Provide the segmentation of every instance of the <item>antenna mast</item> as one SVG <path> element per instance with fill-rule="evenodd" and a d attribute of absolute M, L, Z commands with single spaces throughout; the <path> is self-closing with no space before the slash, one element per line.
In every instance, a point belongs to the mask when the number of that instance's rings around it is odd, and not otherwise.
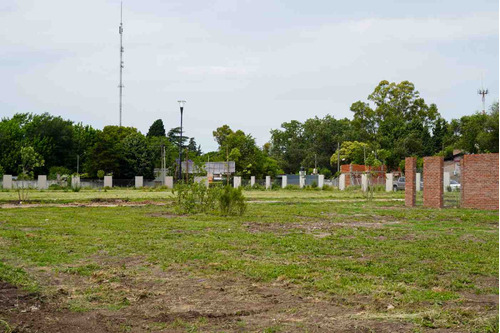
<path fill-rule="evenodd" d="M 478 89 L 478 94 L 482 96 L 483 113 L 487 112 L 486 111 L 485 102 L 485 98 L 488 93 L 488 89 L 484 89 L 483 81 L 483 77 L 481 74 L 481 89 Z"/>
<path fill-rule="evenodd" d="M 487 112 L 485 110 L 485 98 L 488 93 L 488 89 L 484 89 L 482 88 L 478 90 L 478 94 L 482 96 L 483 112 L 483 113 Z"/>
<path fill-rule="evenodd" d="M 120 41 L 120 65 L 119 86 L 119 125 L 121 128 L 122 124 L 122 90 L 124 86 L 123 87 L 122 78 L 122 74 L 124 66 L 123 57 L 124 50 L 122 41 L 123 33 L 122 11 L 122 3 L 121 1 L 120 16 L 120 23 L 119 27 Z"/>

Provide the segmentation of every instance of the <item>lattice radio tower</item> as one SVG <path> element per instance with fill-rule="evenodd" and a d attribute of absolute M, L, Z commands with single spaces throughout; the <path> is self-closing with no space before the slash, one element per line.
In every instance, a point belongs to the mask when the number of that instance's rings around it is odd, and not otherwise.
<path fill-rule="evenodd" d="M 123 58 L 124 49 L 123 46 L 123 32 L 122 11 L 122 3 L 121 1 L 120 16 L 120 23 L 119 27 L 120 41 L 120 64 L 119 85 L 119 125 L 121 128 L 122 124 L 122 92 L 124 85 L 123 87 L 122 77 L 124 65 Z"/>

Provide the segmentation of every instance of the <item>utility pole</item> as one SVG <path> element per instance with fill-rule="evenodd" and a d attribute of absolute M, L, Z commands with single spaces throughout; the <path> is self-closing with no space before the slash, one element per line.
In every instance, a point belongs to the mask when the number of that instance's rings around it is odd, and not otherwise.
<path fill-rule="evenodd" d="M 340 169 L 340 154 L 339 145 L 339 141 L 337 144 L 337 153 L 338 157 L 337 166 L 337 170 L 339 173 Z"/>
<path fill-rule="evenodd" d="M 165 146 L 163 143 L 161 146 L 161 174 L 162 178 L 161 181 L 163 185 L 167 185 L 165 184 L 166 172 L 166 161 Z"/>
<path fill-rule="evenodd" d="M 79 176 L 79 155 L 77 155 L 77 173 Z"/>
<path fill-rule="evenodd" d="M 186 146 L 185 150 L 185 154 L 186 158 L 185 156 L 186 171 L 185 175 L 186 179 L 186 185 L 188 182 L 189 177 L 188 175 L 189 171 L 188 160 L 189 156 L 188 155 L 188 149 Z"/>
<path fill-rule="evenodd" d="M 364 152 L 364 160 L 365 170 L 366 168 L 366 145 L 363 146 Z"/>
<path fill-rule="evenodd" d="M 124 66 L 123 57 L 124 50 L 123 45 L 123 32 L 122 11 L 122 3 L 121 1 L 120 20 L 119 30 L 120 38 L 120 65 L 119 86 L 119 125 L 121 128 L 122 124 L 122 91 L 123 89 L 122 74 Z"/>
<path fill-rule="evenodd" d="M 314 167 L 315 171 L 315 175 L 316 174 L 318 173 L 317 168 L 317 155 L 315 152 L 315 169 Z"/>
<path fill-rule="evenodd" d="M 230 179 L 230 175 L 229 160 L 228 147 L 226 147 L 226 160 L 227 170 L 227 174 L 226 185 L 229 186 Z"/>

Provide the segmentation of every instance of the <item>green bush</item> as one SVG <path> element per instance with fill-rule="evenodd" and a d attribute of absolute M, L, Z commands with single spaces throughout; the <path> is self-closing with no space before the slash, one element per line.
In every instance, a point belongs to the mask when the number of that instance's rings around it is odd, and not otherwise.
<path fill-rule="evenodd" d="M 255 183 L 254 185 L 250 187 L 251 189 L 256 190 L 265 190 L 265 186 Z"/>
<path fill-rule="evenodd" d="M 219 208 L 222 215 L 242 215 L 245 213 L 247 206 L 241 188 L 236 189 L 229 186 L 225 186 L 218 198 L 219 204 Z"/>
<path fill-rule="evenodd" d="M 212 213 L 226 215 L 242 215 L 246 209 L 246 203 L 241 188 L 235 189 L 230 186 L 219 186 L 206 188 L 205 184 L 198 183 L 192 184 L 178 184 L 172 191 L 176 196 L 176 208 L 181 213 Z"/>
<path fill-rule="evenodd" d="M 71 174 L 71 172 L 68 168 L 60 166 L 54 166 L 49 169 L 48 179 L 50 180 L 54 180 L 57 179 L 57 174 L 61 175 L 59 176 L 67 175 Z"/>
<path fill-rule="evenodd" d="M 182 213 L 198 213 L 202 212 L 207 213 L 216 209 L 215 204 L 219 195 L 220 187 L 207 188 L 205 184 L 197 183 L 193 184 L 177 184 L 172 191 L 177 197 L 176 204 L 177 202 L 177 210 Z"/>
<path fill-rule="evenodd" d="M 62 190 L 63 188 L 64 187 L 58 184 L 51 184 L 48 188 L 48 190 Z"/>

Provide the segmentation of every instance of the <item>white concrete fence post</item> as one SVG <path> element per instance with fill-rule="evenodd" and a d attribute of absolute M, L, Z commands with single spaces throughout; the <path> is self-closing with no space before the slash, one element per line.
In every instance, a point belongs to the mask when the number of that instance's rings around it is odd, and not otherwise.
<path fill-rule="evenodd" d="M 74 188 L 80 188 L 80 176 L 72 176 L 71 181 L 71 187 Z"/>
<path fill-rule="evenodd" d="M 234 176 L 233 181 L 233 187 L 235 188 L 239 188 L 241 185 L 241 177 L 239 176 Z"/>
<path fill-rule="evenodd" d="M 282 177 L 282 188 L 286 188 L 288 184 L 287 183 L 287 176 L 285 175 L 283 176 Z"/>
<path fill-rule="evenodd" d="M 345 174 L 340 174 L 339 179 L 339 190 L 345 190 L 346 185 L 345 178 Z"/>
<path fill-rule="evenodd" d="M 12 175 L 3 175 L 3 186 L 2 184 L 3 189 L 12 189 Z"/>
<path fill-rule="evenodd" d="M 111 187 L 109 188 L 113 187 L 113 176 L 104 176 L 104 187 Z"/>
<path fill-rule="evenodd" d="M 38 175 L 38 177 L 37 186 L 39 190 L 44 190 L 48 188 L 47 183 L 47 176 L 45 175 Z"/>
<path fill-rule="evenodd" d="M 135 188 L 142 188 L 143 186 L 143 176 L 135 176 Z"/>
<path fill-rule="evenodd" d="M 416 173 L 416 192 L 420 192 L 421 190 L 421 173 Z"/>
<path fill-rule="evenodd" d="M 386 184 L 385 188 L 386 192 L 390 192 L 393 191 L 393 184 L 394 174 L 392 173 L 387 173 L 386 176 Z"/>
<path fill-rule="evenodd" d="M 318 187 L 321 189 L 323 189 L 324 183 L 324 175 L 318 175 Z"/>
<path fill-rule="evenodd" d="M 251 176 L 250 181 L 250 185 L 252 188 L 255 184 L 255 176 Z"/>
<path fill-rule="evenodd" d="M 266 189 L 270 189 L 271 187 L 271 178 L 270 176 L 266 176 Z"/>
<path fill-rule="evenodd" d="M 450 186 L 450 173 L 448 172 L 444 172 L 443 179 L 443 187 L 445 192 L 447 191 L 449 186 Z"/>
<path fill-rule="evenodd" d="M 305 186 L 305 176 L 301 175 L 299 177 L 299 186 L 300 188 L 304 188 Z"/>
<path fill-rule="evenodd" d="M 367 192 L 368 190 L 368 175 L 366 174 L 362 174 L 361 177 L 361 181 L 362 185 L 361 183 L 362 190 L 363 192 Z"/>
<path fill-rule="evenodd" d="M 171 176 L 165 176 L 164 182 L 164 186 L 170 189 L 174 188 L 173 187 L 173 177 Z"/>

